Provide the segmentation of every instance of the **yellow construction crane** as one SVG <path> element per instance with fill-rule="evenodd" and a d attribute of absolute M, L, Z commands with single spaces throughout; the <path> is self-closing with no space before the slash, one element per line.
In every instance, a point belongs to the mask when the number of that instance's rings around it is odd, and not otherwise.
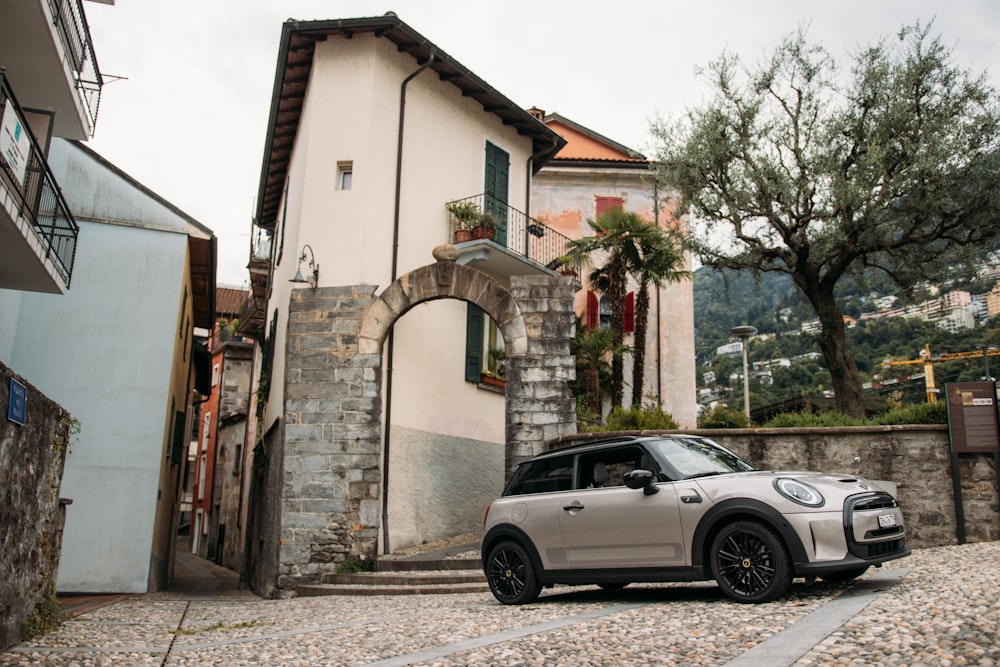
<path fill-rule="evenodd" d="M 940 354 L 936 357 L 932 356 L 929 344 L 925 344 L 924 348 L 920 353 L 920 359 L 912 360 L 894 360 L 887 358 L 882 362 L 882 366 L 887 369 L 895 365 L 923 364 L 926 387 L 927 403 L 936 403 L 936 394 L 940 391 L 935 385 L 933 363 L 938 362 L 975 358 L 1000 355 L 1000 348 L 990 347 L 975 351 Z"/>

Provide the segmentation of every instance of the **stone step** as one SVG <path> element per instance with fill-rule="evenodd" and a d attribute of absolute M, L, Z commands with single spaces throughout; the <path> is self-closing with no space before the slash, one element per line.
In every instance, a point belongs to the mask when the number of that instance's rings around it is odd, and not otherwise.
<path fill-rule="evenodd" d="M 403 572 L 426 571 L 459 570 L 477 570 L 482 571 L 482 565 L 481 560 L 464 558 L 426 560 L 420 559 L 390 559 L 382 558 L 377 561 L 376 572 Z"/>
<path fill-rule="evenodd" d="M 374 581 L 358 584 L 314 584 L 298 586 L 295 593 L 300 597 L 331 596 L 366 596 L 383 595 L 387 596 L 441 594 L 484 593 L 490 591 L 484 577 L 479 583 L 428 583 L 384 584 Z"/>
<path fill-rule="evenodd" d="M 383 572 L 336 574 L 323 575 L 323 584 L 389 586 L 461 584 L 474 583 L 481 583 L 485 581 L 485 576 L 481 570 L 473 570 L 460 570 L 413 572 Z"/>

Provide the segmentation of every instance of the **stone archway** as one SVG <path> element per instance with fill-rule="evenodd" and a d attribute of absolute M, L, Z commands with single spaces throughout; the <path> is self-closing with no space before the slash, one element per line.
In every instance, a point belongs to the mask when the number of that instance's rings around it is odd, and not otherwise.
<path fill-rule="evenodd" d="M 403 275 L 378 295 L 372 285 L 293 290 L 290 304 L 286 351 L 284 435 L 280 513 L 280 540 L 277 584 L 282 590 L 318 581 L 346 558 L 368 560 L 376 558 L 380 520 L 381 466 L 382 345 L 394 323 L 413 306 L 432 299 L 453 298 L 472 302 L 488 313 L 500 327 L 507 348 L 506 371 L 507 380 L 505 461 L 508 474 L 518 462 L 543 450 L 547 441 L 576 431 L 575 407 L 566 383 L 574 378 L 575 364 L 569 348 L 574 326 L 573 308 L 574 284 L 569 278 L 542 276 L 513 276 L 508 290 L 485 273 L 450 261 L 440 261 Z"/>

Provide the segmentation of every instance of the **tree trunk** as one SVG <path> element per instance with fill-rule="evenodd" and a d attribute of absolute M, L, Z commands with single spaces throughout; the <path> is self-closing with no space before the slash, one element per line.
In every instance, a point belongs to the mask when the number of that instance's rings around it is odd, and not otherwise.
<path fill-rule="evenodd" d="M 621 257 L 614 257 L 610 265 L 609 278 L 609 293 L 612 303 L 611 328 L 614 333 L 614 342 L 612 358 L 612 408 L 623 405 L 624 385 L 623 376 L 624 364 L 622 348 L 624 337 L 624 307 L 627 277 L 624 262 Z"/>
<path fill-rule="evenodd" d="M 637 291 L 635 309 L 635 320 L 632 385 L 632 405 L 641 407 L 644 385 L 645 346 L 646 342 L 649 301 L 648 285 L 644 282 Z"/>
<path fill-rule="evenodd" d="M 827 294 L 820 289 L 806 293 L 819 316 L 821 328 L 819 342 L 821 351 L 831 376 L 832 387 L 835 394 L 835 406 L 838 411 L 859 419 L 865 417 L 866 398 L 863 391 L 860 374 L 854 361 L 847 348 L 846 329 L 842 314 L 831 291 Z"/>

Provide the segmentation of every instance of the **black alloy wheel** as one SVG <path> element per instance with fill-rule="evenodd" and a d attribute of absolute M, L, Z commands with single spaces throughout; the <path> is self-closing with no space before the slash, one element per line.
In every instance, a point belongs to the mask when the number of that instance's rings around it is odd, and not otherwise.
<path fill-rule="evenodd" d="M 530 603 L 538 597 L 541 587 L 528 554 L 521 545 L 513 541 L 504 541 L 499 543 L 490 551 L 486 566 L 486 574 L 491 592 L 498 601 L 504 604 L 517 605 Z"/>
<path fill-rule="evenodd" d="M 711 565 L 713 575 L 724 593 L 733 600 L 743 603 L 758 603 L 771 601 L 785 594 L 790 587 L 792 578 L 789 558 L 781 539 L 769 528 L 754 521 L 739 521 L 724 527 L 713 540 L 711 551 Z"/>

